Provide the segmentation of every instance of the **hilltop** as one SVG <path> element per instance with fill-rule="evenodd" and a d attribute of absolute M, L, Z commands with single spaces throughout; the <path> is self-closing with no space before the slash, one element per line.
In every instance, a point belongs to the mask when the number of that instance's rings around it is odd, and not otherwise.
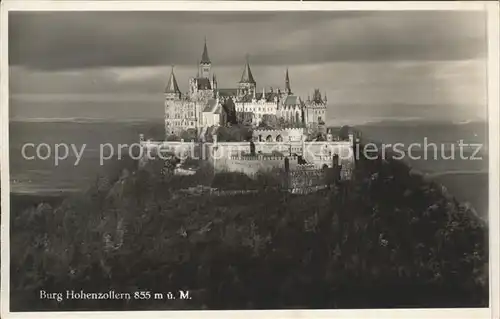
<path fill-rule="evenodd" d="M 488 260 L 487 227 L 465 206 L 460 204 L 437 184 L 425 180 L 398 161 L 369 161 L 361 159 L 352 182 L 315 193 L 301 196 L 269 189 L 273 179 L 263 173 L 251 186 L 257 193 L 222 197 L 201 194 L 195 197 L 179 190 L 201 184 L 209 186 L 222 181 L 203 168 L 194 176 L 162 176 L 154 164 L 146 170 L 134 170 L 130 165 L 119 174 L 100 178 L 86 193 L 71 196 L 55 207 L 44 203 L 20 213 L 12 212 L 11 310 L 69 310 L 212 309 L 440 307 L 484 307 L 488 305 Z M 70 290 L 133 292 L 139 290 L 158 292 L 189 290 L 193 299 L 170 301 L 66 301 L 61 303 L 39 300 L 39 289 L 50 291 Z M 245 178 L 228 173 L 224 179 Z"/>

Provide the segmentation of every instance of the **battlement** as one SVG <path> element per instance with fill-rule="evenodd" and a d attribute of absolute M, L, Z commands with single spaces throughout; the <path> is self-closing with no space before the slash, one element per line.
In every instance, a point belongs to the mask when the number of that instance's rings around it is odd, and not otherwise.
<path fill-rule="evenodd" d="M 285 158 L 287 158 L 291 161 L 297 161 L 299 157 L 295 156 L 280 156 L 264 155 L 248 156 L 242 155 L 238 155 L 240 156 L 231 156 L 230 159 L 233 160 L 254 161 L 283 161 L 284 163 Z"/>
<path fill-rule="evenodd" d="M 283 142 L 288 142 L 293 141 L 297 142 L 305 140 L 304 128 L 285 128 L 283 129 L 258 129 L 254 130 L 252 134 L 254 138 L 261 142 L 265 141 L 272 142 L 270 141 Z"/>
<path fill-rule="evenodd" d="M 302 133 L 304 132 L 304 128 L 293 128 L 275 129 L 260 129 L 256 128 L 258 129 L 254 129 L 254 132 L 259 133 L 276 133 L 280 132 L 297 133 Z"/>
<path fill-rule="evenodd" d="M 314 164 L 298 164 L 296 167 L 297 170 L 307 170 L 316 169 L 316 165 Z"/>

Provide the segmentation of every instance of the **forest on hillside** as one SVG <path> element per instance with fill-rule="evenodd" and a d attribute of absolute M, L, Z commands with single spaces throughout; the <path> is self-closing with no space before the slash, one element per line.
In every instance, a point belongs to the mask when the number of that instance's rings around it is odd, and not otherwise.
<path fill-rule="evenodd" d="M 12 211 L 11 248 L 11 311 L 59 310 L 226 309 L 271 309 L 431 307 L 488 307 L 488 255 L 487 226 L 465 205 L 460 204 L 439 185 L 413 173 L 408 166 L 396 161 L 371 161 L 360 159 L 352 180 L 312 194 L 295 195 L 269 187 L 271 181 L 263 172 L 258 182 L 247 182 L 257 191 L 253 194 L 215 197 L 208 194 L 191 195 L 179 190 L 198 185 L 219 185 L 246 178 L 227 173 L 224 178 L 213 176 L 209 167 L 202 168 L 193 176 L 162 175 L 154 164 L 143 170 L 137 170 L 133 164 L 122 164 L 97 179 L 87 192 L 73 195 L 56 204 L 41 203 L 20 211 Z M 138 291 L 163 292 L 183 290 L 190 293 L 190 300 L 65 300 L 61 302 L 39 299 L 40 290 L 58 292 L 68 290 L 95 292 L 115 291 L 132 293 Z"/>

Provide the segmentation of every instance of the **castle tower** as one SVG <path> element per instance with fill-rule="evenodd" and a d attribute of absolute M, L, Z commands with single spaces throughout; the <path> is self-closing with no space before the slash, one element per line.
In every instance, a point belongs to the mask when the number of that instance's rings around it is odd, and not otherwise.
<path fill-rule="evenodd" d="M 287 95 L 291 95 L 292 93 L 291 89 L 289 76 L 288 69 L 287 67 L 286 71 L 285 82 L 285 91 Z"/>
<path fill-rule="evenodd" d="M 217 85 L 217 81 L 215 73 L 214 73 L 212 77 L 212 88 L 214 93 L 214 97 L 216 97 L 218 94 Z"/>
<path fill-rule="evenodd" d="M 321 104 L 323 101 L 321 95 L 321 93 L 319 89 L 315 89 L 314 92 L 313 97 L 313 101 L 318 104 Z"/>
<path fill-rule="evenodd" d="M 253 94 L 255 91 L 256 87 L 256 83 L 253 77 L 249 64 L 249 59 L 247 54 L 246 61 L 246 62 L 238 87 L 238 94 L 239 96 L 243 96 L 247 94 Z"/>
<path fill-rule="evenodd" d="M 217 81 L 215 73 L 214 72 L 212 79 L 212 86 L 215 91 L 217 88 Z"/>
<path fill-rule="evenodd" d="M 181 94 L 174 72 L 174 66 L 172 66 L 171 74 L 170 75 L 169 80 L 165 89 L 165 99 L 170 100 L 177 100 L 181 98 Z"/>
<path fill-rule="evenodd" d="M 306 103 L 305 115 L 306 123 L 309 127 L 316 127 L 325 123 L 327 116 L 327 110 L 326 93 L 324 100 L 321 93 L 319 89 L 315 89 L 311 99 L 308 95 L 308 99 Z"/>
<path fill-rule="evenodd" d="M 209 78 L 211 67 L 211 62 L 208 53 L 206 38 L 205 39 L 204 47 L 201 60 L 200 62 L 201 74 L 202 79 L 203 78 Z"/>

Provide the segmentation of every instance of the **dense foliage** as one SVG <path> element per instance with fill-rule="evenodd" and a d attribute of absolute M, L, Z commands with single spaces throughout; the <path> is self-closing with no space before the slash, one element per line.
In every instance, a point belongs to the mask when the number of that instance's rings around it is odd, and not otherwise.
<path fill-rule="evenodd" d="M 170 134 L 166 136 L 165 140 L 168 141 L 186 141 L 184 142 L 197 141 L 198 139 L 198 134 L 196 129 L 190 128 L 185 130 L 184 130 L 176 134 Z M 163 137 L 159 138 L 154 140 L 163 140 Z"/>
<path fill-rule="evenodd" d="M 223 126 L 219 127 L 217 131 L 217 135 L 218 141 L 223 142 L 238 142 L 247 141 L 251 140 L 252 136 L 252 130 L 250 126 L 246 126 L 241 124 L 234 124 L 236 125 Z"/>
<path fill-rule="evenodd" d="M 213 176 L 209 167 L 200 169 L 195 176 L 161 176 L 154 165 L 143 171 L 124 170 L 120 177 L 101 177 L 87 193 L 69 198 L 55 208 L 45 203 L 23 212 L 13 212 L 11 260 L 11 310 L 70 309 L 216 309 L 411 307 L 467 307 L 488 305 L 487 238 L 486 226 L 465 206 L 459 204 L 438 185 L 427 181 L 399 162 L 368 161 L 360 159 L 353 181 L 313 194 L 297 196 L 270 188 L 274 179 L 263 174 L 257 182 L 239 174 L 229 173 Z M 189 290 L 192 300 L 70 301 L 58 302 L 38 299 L 40 289 L 51 291 L 74 290 L 132 292 L 143 289 L 154 292 Z M 205 195 L 195 196 L 177 191 L 198 184 L 235 187 L 240 184 L 260 191 L 254 194 L 221 197 Z"/>

